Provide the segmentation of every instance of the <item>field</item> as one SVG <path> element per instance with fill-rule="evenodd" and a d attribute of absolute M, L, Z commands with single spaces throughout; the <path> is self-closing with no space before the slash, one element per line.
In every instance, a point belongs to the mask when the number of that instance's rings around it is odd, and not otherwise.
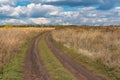
<path fill-rule="evenodd" d="M 120 34 L 120 27 L 114 27 L 110 26 L 104 27 L 100 27 L 80 26 L 58 26 L 41 28 L 37 27 L 28 27 L 30 28 L 21 27 L 21 28 L 17 26 L 16 28 L 11 26 L 7 26 L 3 28 L 0 28 L 0 80 L 120 80 Z"/>
<path fill-rule="evenodd" d="M 4 64 L 9 61 L 10 57 L 12 57 L 12 55 L 16 54 L 17 50 L 18 51 L 22 44 L 24 44 L 26 41 L 31 35 L 32 34 L 38 32 L 42 32 L 40 31 L 48 30 L 46 29 L 42 28 L 44 29 L 38 28 L 0 28 L 0 60 L 1 58 L 0 62 L 0 66 L 2 66 L 2 61 L 3 63 Z"/>
<path fill-rule="evenodd" d="M 41 54 L 42 59 L 44 62 L 46 67 L 46 69 L 47 67 L 50 72 L 51 76 L 53 80 L 63 80 L 61 79 L 68 80 L 77 80 L 71 75 L 73 74 L 70 74 L 68 70 L 67 71 L 56 57 L 53 53 L 52 55 L 52 53 L 49 48 L 48 48 L 46 43 L 44 39 L 45 38 L 42 38 L 39 43 L 39 46 L 41 50 L 40 49 L 41 53 L 45 53 L 43 54 Z"/>
<path fill-rule="evenodd" d="M 43 32 L 44 31 L 52 29 L 50 28 L 0 28 L 0 78 L 2 74 L 6 74 L 2 71 L 6 69 L 3 69 L 5 66 L 6 65 L 9 63 L 11 63 L 10 61 L 17 55 L 21 52 L 22 47 L 27 46 L 25 45 L 27 42 L 31 42 L 29 40 L 33 38 L 33 37 L 39 33 Z"/>
<path fill-rule="evenodd" d="M 83 62 L 87 64 L 98 67 L 100 68 L 95 69 L 103 68 L 107 70 L 101 71 L 102 72 L 106 73 L 108 76 L 113 78 L 113 80 L 119 80 L 120 78 L 120 46 L 120 27 L 100 27 L 102 28 L 96 27 L 72 27 L 70 28 L 57 29 L 57 30 L 52 32 L 52 36 L 55 41 L 60 43 L 61 44 L 65 47 L 72 50 L 71 52 L 75 51 L 77 53 L 73 54 L 71 53 L 67 54 L 72 56 L 76 61 L 80 62 L 81 60 L 79 56 L 81 55 L 85 57 L 83 58 L 87 58 L 88 59 L 83 59 Z M 94 65 L 91 64 L 94 64 L 89 61 L 96 62 Z M 102 67 L 99 66 L 102 65 Z"/>

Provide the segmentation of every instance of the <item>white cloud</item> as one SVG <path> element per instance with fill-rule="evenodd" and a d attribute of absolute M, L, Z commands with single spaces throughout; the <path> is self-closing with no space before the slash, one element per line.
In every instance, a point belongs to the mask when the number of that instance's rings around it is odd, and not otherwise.
<path fill-rule="evenodd" d="M 29 18 L 25 19 L 10 19 L 4 20 L 0 20 L 0 24 L 17 24 L 15 25 L 24 24 L 49 24 L 50 22 L 50 20 L 46 18 Z"/>
<path fill-rule="evenodd" d="M 81 8 L 76 11 L 70 11 L 64 12 L 64 11 L 58 14 L 57 16 L 58 17 L 51 20 L 54 20 L 55 23 L 59 23 L 62 24 L 62 23 L 66 24 L 70 23 L 68 24 L 82 24 L 97 25 L 95 24 L 100 25 L 114 24 L 116 25 L 120 24 L 119 22 L 120 20 L 118 17 L 120 17 L 120 10 L 119 12 L 118 8 L 112 9 L 107 11 L 97 10 L 93 7 L 84 7 L 86 8 Z"/>
<path fill-rule="evenodd" d="M 15 5 L 16 0 L 0 0 L 0 6 L 3 5 Z"/>
<path fill-rule="evenodd" d="M 46 18 L 31 18 L 27 21 L 29 21 L 35 24 L 49 24 L 50 22 L 50 20 Z"/>
<path fill-rule="evenodd" d="M 54 14 L 59 12 L 63 9 L 62 8 L 49 5 L 44 5 L 38 4 L 34 5 L 36 4 L 31 4 L 27 6 L 27 11 L 28 9 L 29 16 L 36 17 L 43 17 L 51 15 L 55 15 Z"/>
<path fill-rule="evenodd" d="M 15 25 L 20 24 L 26 24 L 28 23 L 23 20 L 15 19 L 8 19 L 6 20 L 0 20 L 0 24 L 17 24 Z"/>
<path fill-rule="evenodd" d="M 120 18 L 120 7 L 116 7 L 112 9 L 108 10 L 98 10 L 94 7 L 89 7 L 79 8 L 75 11 L 63 11 L 65 10 L 61 7 L 59 7 L 51 5 L 47 5 L 39 3 L 36 4 L 34 3 L 29 4 L 25 6 L 12 6 L 7 4 L 11 4 L 10 1 L 11 0 L 3 0 L 5 1 L 0 0 L 0 24 L 12 23 L 13 24 L 91 24 L 96 25 L 96 24 L 100 25 L 113 24 L 120 24 L 119 21 L 120 21 L 119 16 Z M 17 0 L 13 0 L 13 3 L 16 3 Z M 49 2 L 52 1 L 54 0 L 45 0 Z"/>
<path fill-rule="evenodd" d="M 33 3 L 26 6 L 21 6 L 13 7 L 8 5 L 4 5 L 0 7 L 0 14 L 1 16 L 5 16 L 5 18 L 12 17 L 18 18 L 33 17 L 43 17 L 57 14 L 59 12 L 63 9 L 62 8 L 49 5 L 34 4 Z"/>

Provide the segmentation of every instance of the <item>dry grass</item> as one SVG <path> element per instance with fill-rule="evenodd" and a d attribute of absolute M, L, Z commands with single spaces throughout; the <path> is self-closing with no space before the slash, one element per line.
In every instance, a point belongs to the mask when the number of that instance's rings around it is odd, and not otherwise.
<path fill-rule="evenodd" d="M 62 43 L 62 44 L 68 48 L 73 48 L 80 54 L 82 54 L 88 57 L 92 60 L 100 60 L 102 63 L 103 64 L 108 67 L 111 68 L 117 69 L 120 68 L 120 27 L 106 27 L 98 28 L 94 27 L 96 28 L 90 27 L 78 27 L 76 28 L 69 28 L 59 29 L 52 32 L 53 39 L 57 41 Z"/>
<path fill-rule="evenodd" d="M 0 28 L 0 67 L 1 67 L 8 62 L 9 62 L 10 58 L 19 51 L 21 46 L 28 40 L 33 33 L 41 32 L 44 31 L 54 29 L 52 28 Z"/>

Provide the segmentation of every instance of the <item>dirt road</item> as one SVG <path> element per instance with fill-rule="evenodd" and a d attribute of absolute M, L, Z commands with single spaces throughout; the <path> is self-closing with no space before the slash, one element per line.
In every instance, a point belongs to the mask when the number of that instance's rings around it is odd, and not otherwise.
<path fill-rule="evenodd" d="M 85 66 L 80 65 L 74 61 L 69 57 L 62 52 L 58 47 L 57 49 L 57 46 L 53 44 L 49 35 L 46 36 L 46 41 L 49 47 L 53 53 L 59 60 L 64 66 L 66 68 L 79 80 L 106 80 L 102 78 L 93 74 L 93 73 L 84 67 Z"/>
<path fill-rule="evenodd" d="M 51 80 L 51 79 L 46 68 L 45 69 L 44 64 L 40 57 L 39 52 L 38 45 L 39 39 L 40 39 L 42 34 L 39 34 L 39 35 L 35 37 L 35 38 L 32 42 L 28 50 L 25 62 L 24 78 L 24 80 Z"/>
<path fill-rule="evenodd" d="M 35 37 L 35 38 L 32 42 L 28 50 L 28 51 L 25 62 L 24 78 L 24 80 L 52 80 L 49 74 L 47 73 L 49 73 L 44 65 L 43 61 L 42 61 L 38 47 L 38 43 L 42 36 L 41 35 L 43 34 L 39 34 L 39 35 Z M 78 79 L 76 80 L 106 80 L 100 77 L 95 75 L 90 71 L 83 66 L 79 64 L 74 61 L 69 57 L 62 52 L 57 46 L 53 44 L 50 37 L 48 36 L 50 35 L 46 35 L 45 38 L 45 40 L 48 46 L 53 53 L 58 59 L 64 67 L 70 71 L 73 75 L 74 76 Z"/>

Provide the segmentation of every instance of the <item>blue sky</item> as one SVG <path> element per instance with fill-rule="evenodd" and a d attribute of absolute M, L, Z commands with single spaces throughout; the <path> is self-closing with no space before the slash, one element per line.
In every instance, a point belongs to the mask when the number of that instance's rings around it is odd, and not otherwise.
<path fill-rule="evenodd" d="M 74 24 L 78 25 L 82 24 L 93 25 L 120 25 L 120 0 L 0 0 L 0 25 L 5 24 L 66 24 L 64 25 L 70 24 Z"/>

